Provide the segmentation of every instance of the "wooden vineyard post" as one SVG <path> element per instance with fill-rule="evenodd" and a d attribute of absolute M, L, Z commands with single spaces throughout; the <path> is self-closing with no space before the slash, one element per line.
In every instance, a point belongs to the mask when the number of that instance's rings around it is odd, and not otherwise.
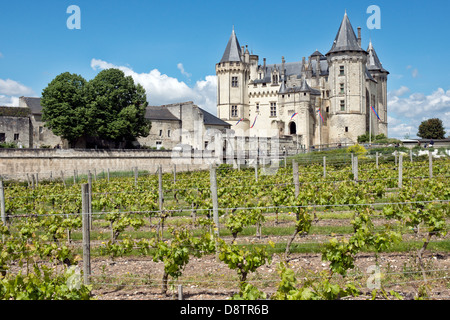
<path fill-rule="evenodd" d="M 183 300 L 183 287 L 182 285 L 178 285 L 178 300 Z"/>
<path fill-rule="evenodd" d="M 324 156 L 323 159 L 323 177 L 326 178 L 326 156 Z"/>
<path fill-rule="evenodd" d="M 255 181 L 258 182 L 258 163 L 256 159 L 255 166 Z"/>
<path fill-rule="evenodd" d="M 107 172 L 107 180 L 109 184 L 110 181 L 110 170 L 108 167 Z"/>
<path fill-rule="evenodd" d="M 163 195 L 162 178 L 162 167 L 163 166 L 159 165 L 158 174 L 158 183 L 159 201 L 159 209 L 162 213 L 163 208 L 163 204 L 164 200 Z"/>
<path fill-rule="evenodd" d="M 6 219 L 5 202 L 5 197 L 4 192 L 3 179 L 0 179 L 0 196 L 1 214 L 1 220 L 4 225 L 6 225 Z"/>
<path fill-rule="evenodd" d="M 398 188 L 402 188 L 403 174 L 403 156 L 401 153 L 399 156 L 399 161 L 398 170 L 399 174 L 398 181 Z"/>
<path fill-rule="evenodd" d="M 378 170 L 379 166 L 379 154 L 380 153 L 376 152 L 376 167 Z"/>
<path fill-rule="evenodd" d="M 215 224 L 214 232 L 216 240 L 216 259 L 218 259 L 217 239 L 219 238 L 219 226 L 218 205 L 217 184 L 216 168 L 211 165 L 210 166 L 210 187 L 212 200 L 213 208 L 213 216 L 214 226 Z"/>
<path fill-rule="evenodd" d="M 412 149 L 410 149 L 410 160 L 411 164 L 413 161 L 413 156 Z"/>
<path fill-rule="evenodd" d="M 135 187 L 139 186 L 138 185 L 138 167 L 134 167 L 134 171 Z"/>
<path fill-rule="evenodd" d="M 92 227 L 92 175 L 90 169 L 88 172 L 88 180 L 89 192 L 88 205 L 89 219 L 89 224 L 91 229 Z"/>
<path fill-rule="evenodd" d="M 174 163 L 173 168 L 173 173 L 174 183 L 176 183 L 176 166 Z"/>
<path fill-rule="evenodd" d="M 429 151 L 429 175 L 430 179 L 433 178 L 433 160 L 431 151 Z"/>
<path fill-rule="evenodd" d="M 61 169 L 61 178 L 64 185 L 65 188 L 66 186 L 66 184 L 64 176 L 64 173 Z"/>
<path fill-rule="evenodd" d="M 84 284 L 89 286 L 89 278 L 91 273 L 90 250 L 90 228 L 89 215 L 90 217 L 89 208 L 89 196 L 90 198 L 89 189 L 89 184 L 83 184 L 81 188 L 82 196 L 82 235 L 83 257 L 83 266 Z"/>
<path fill-rule="evenodd" d="M 395 165 L 397 168 L 398 162 L 398 153 L 396 149 L 394 153 L 395 155 Z"/>
<path fill-rule="evenodd" d="M 158 185 L 159 203 L 160 219 L 160 223 L 157 237 L 161 240 L 162 240 L 163 236 L 163 218 L 164 220 L 163 206 L 164 200 L 163 195 L 162 176 L 162 167 L 160 164 L 158 167 Z"/>
<path fill-rule="evenodd" d="M 354 166 L 353 171 L 354 175 L 354 179 L 357 183 L 358 179 L 358 157 L 354 157 Z"/>
<path fill-rule="evenodd" d="M 74 170 L 73 175 L 73 183 L 75 186 L 76 182 L 76 170 Z"/>
<path fill-rule="evenodd" d="M 35 175 L 36 185 L 36 189 L 38 187 L 39 181 L 38 177 L 38 173 L 36 173 Z"/>
<path fill-rule="evenodd" d="M 300 187 L 299 182 L 298 165 L 298 163 L 294 160 L 292 161 L 293 169 L 293 177 L 295 189 L 295 195 L 296 199 L 298 197 L 300 192 L 299 187 Z"/>

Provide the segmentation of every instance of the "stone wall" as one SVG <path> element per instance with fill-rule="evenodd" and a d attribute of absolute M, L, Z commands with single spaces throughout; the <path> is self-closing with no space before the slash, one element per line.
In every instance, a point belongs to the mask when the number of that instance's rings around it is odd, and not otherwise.
<path fill-rule="evenodd" d="M 0 135 L 5 138 L 3 142 L 13 142 L 22 147 L 27 148 L 31 145 L 30 136 L 30 122 L 28 117 L 1 116 L 0 117 Z"/>
<path fill-rule="evenodd" d="M 47 179 L 51 177 L 61 177 L 63 171 L 64 177 L 69 177 L 73 175 L 75 170 L 80 174 L 85 174 L 89 171 L 99 174 L 108 170 L 112 171 L 132 171 L 136 166 L 140 170 L 146 170 L 155 174 L 160 164 L 164 172 L 173 172 L 175 164 L 177 172 L 209 169 L 210 164 L 215 162 L 211 152 L 197 152 L 193 154 L 190 152 L 180 152 L 165 150 L 90 150 L 68 149 L 0 149 L 0 175 L 5 180 L 12 179 L 25 180 L 28 174 L 38 174 L 39 179 Z"/>

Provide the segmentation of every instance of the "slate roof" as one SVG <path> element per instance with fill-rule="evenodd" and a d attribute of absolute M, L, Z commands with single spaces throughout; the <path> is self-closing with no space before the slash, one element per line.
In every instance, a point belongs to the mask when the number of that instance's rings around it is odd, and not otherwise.
<path fill-rule="evenodd" d="M 32 114 L 41 114 L 43 108 L 40 103 L 41 102 L 41 98 L 31 97 L 21 97 L 25 102 L 27 106 L 31 111 Z"/>
<path fill-rule="evenodd" d="M 166 107 L 158 106 L 148 106 L 146 109 L 145 118 L 149 119 L 150 120 L 156 120 L 175 121 L 180 121 L 180 119 L 178 118 L 169 111 Z"/>
<path fill-rule="evenodd" d="M 222 126 L 231 127 L 231 125 L 217 117 L 206 111 L 201 108 L 199 108 L 203 115 L 203 121 L 205 125 L 215 125 Z"/>
<path fill-rule="evenodd" d="M 150 120 L 156 121 L 160 120 L 161 121 L 181 121 L 181 119 L 168 110 L 167 106 L 166 106 L 147 106 L 145 117 Z M 213 125 L 230 127 L 230 124 L 218 118 L 212 114 L 206 111 L 199 107 L 198 108 L 203 116 L 203 123 L 206 125 Z M 172 104 L 175 105 L 180 105 L 180 108 L 182 108 L 184 103 L 178 104 Z"/>
<path fill-rule="evenodd" d="M 367 50 L 368 54 L 367 67 L 369 71 L 379 71 L 389 73 L 386 69 L 384 69 L 374 49 L 371 40 L 370 42 Z"/>
<path fill-rule="evenodd" d="M 331 53 L 346 51 L 355 51 L 366 52 L 359 46 L 357 37 L 346 13 L 345 14 L 341 24 L 335 39 L 331 48 L 327 55 Z"/>
<path fill-rule="evenodd" d="M 227 62 L 240 62 L 241 60 L 241 48 L 235 33 L 234 28 L 233 30 L 226 48 L 220 63 Z"/>
<path fill-rule="evenodd" d="M 311 57 L 320 56 L 320 57 L 324 56 L 322 53 L 317 50 L 311 55 Z"/>
<path fill-rule="evenodd" d="M 294 93 L 301 92 L 308 92 L 313 95 L 320 95 L 320 91 L 316 89 L 312 88 L 307 84 L 306 79 L 303 79 L 302 84 L 300 87 L 286 87 L 285 83 L 283 81 L 280 87 L 279 93 L 282 94 Z"/>

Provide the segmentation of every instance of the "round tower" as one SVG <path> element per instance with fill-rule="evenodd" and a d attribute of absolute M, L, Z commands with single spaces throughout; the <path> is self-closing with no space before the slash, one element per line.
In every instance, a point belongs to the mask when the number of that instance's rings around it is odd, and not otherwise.
<path fill-rule="evenodd" d="M 366 133 L 366 116 L 367 112 L 365 106 L 366 84 L 366 65 L 368 53 L 360 47 L 360 37 L 356 37 L 355 33 L 346 13 L 345 14 L 331 49 L 326 55 L 329 67 L 329 78 L 330 98 L 331 106 L 329 116 L 329 143 L 357 143 L 357 137 Z"/>
<path fill-rule="evenodd" d="M 249 106 L 247 89 L 248 81 L 250 74 L 250 66 L 254 61 L 250 57 L 248 50 L 244 50 L 244 46 L 241 49 L 233 27 L 233 30 L 222 58 L 216 65 L 217 85 L 217 117 L 231 124 L 233 129 L 247 130 L 249 126 L 248 113 L 249 115 Z"/>

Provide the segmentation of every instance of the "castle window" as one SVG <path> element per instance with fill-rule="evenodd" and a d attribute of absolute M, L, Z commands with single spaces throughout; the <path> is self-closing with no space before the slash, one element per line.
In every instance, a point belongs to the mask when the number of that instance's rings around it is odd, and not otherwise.
<path fill-rule="evenodd" d="M 0 142 L 5 142 L 6 138 L 6 134 L 4 133 L 0 133 Z"/>
<path fill-rule="evenodd" d="M 14 141 L 18 141 L 19 139 L 19 133 L 15 133 L 14 136 Z"/>
<path fill-rule="evenodd" d="M 160 130 L 159 132 L 159 136 L 162 136 L 163 130 Z"/>
<path fill-rule="evenodd" d="M 329 113 L 329 107 L 326 107 L 326 112 Z"/>
<path fill-rule="evenodd" d="M 273 83 L 276 84 L 278 83 L 278 75 L 273 75 L 272 80 Z"/>
<path fill-rule="evenodd" d="M 171 130 L 168 130 L 168 136 L 169 138 L 171 134 Z"/>
<path fill-rule="evenodd" d="M 345 127 L 345 132 L 348 132 L 348 127 Z"/>
<path fill-rule="evenodd" d="M 259 112 L 260 111 L 259 108 L 260 107 L 259 103 L 256 103 L 256 111 Z"/>
<path fill-rule="evenodd" d="M 238 87 L 238 77 L 232 77 L 232 87 Z"/>
<path fill-rule="evenodd" d="M 341 111 L 345 111 L 345 100 L 340 100 L 340 109 Z"/>
<path fill-rule="evenodd" d="M 234 106 L 231 106 L 231 116 L 233 117 L 237 117 L 238 115 L 238 110 L 236 105 L 232 105 Z"/>
<path fill-rule="evenodd" d="M 276 117 L 276 103 L 272 102 L 274 103 L 271 103 L 270 110 L 270 116 L 272 117 Z"/>
<path fill-rule="evenodd" d="M 340 66 L 340 71 L 339 75 L 342 76 L 346 75 L 345 74 L 345 70 L 344 66 Z"/>
<path fill-rule="evenodd" d="M 344 94 L 345 93 L 344 88 L 344 83 L 341 83 L 340 86 L 340 94 Z"/>

